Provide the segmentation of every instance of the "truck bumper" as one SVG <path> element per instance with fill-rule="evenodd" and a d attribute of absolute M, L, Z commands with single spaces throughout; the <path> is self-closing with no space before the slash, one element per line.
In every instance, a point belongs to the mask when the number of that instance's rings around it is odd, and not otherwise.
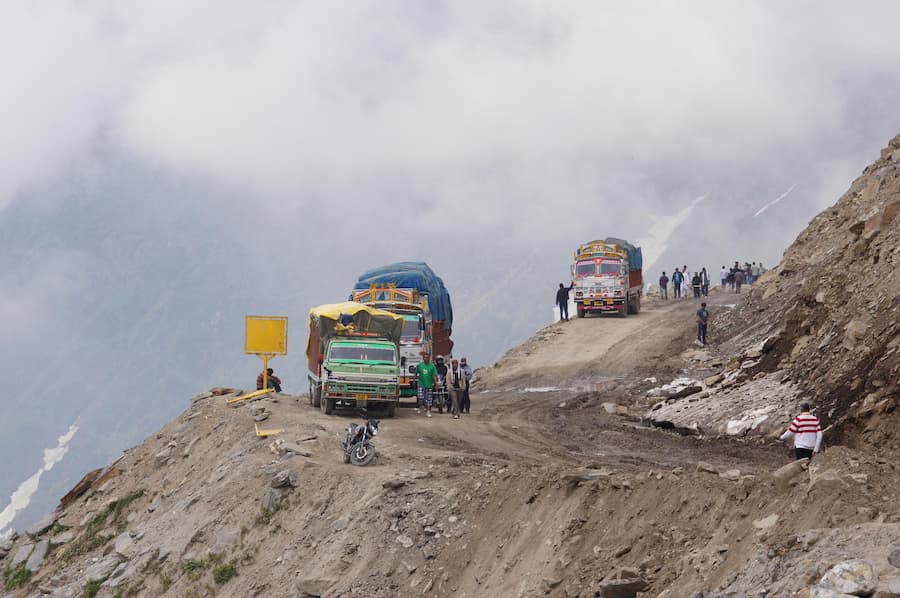
<path fill-rule="evenodd" d="M 587 311 L 598 311 L 602 312 L 607 311 L 620 311 L 625 304 L 624 299 L 615 299 L 611 300 L 601 299 L 594 299 L 596 300 L 576 301 L 576 305 L 577 309 Z"/>

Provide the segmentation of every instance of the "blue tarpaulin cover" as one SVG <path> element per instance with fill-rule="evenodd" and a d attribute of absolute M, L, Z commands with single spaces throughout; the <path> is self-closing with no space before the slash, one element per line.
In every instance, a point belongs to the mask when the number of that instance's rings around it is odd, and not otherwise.
<path fill-rule="evenodd" d="M 386 284 L 393 283 L 400 289 L 415 289 L 428 298 L 428 306 L 434 320 L 446 322 L 447 329 L 452 328 L 452 308 L 449 294 L 441 278 L 435 274 L 425 262 L 399 262 L 369 270 L 361 275 L 354 286 L 354 290 L 368 289 L 372 284 Z"/>
<path fill-rule="evenodd" d="M 627 241 L 617 238 L 609 237 L 604 240 L 604 242 L 617 245 L 625 249 L 628 256 L 629 268 L 631 271 L 640 270 L 642 269 L 642 251 L 640 247 L 636 247 Z"/>

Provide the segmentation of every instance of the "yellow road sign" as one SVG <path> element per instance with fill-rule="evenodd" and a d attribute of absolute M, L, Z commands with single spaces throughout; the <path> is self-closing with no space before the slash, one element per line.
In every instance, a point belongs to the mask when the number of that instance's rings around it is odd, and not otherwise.
<path fill-rule="evenodd" d="M 288 318 L 281 316 L 245 316 L 246 331 L 245 338 L 245 353 L 270 356 L 287 354 L 287 332 Z"/>

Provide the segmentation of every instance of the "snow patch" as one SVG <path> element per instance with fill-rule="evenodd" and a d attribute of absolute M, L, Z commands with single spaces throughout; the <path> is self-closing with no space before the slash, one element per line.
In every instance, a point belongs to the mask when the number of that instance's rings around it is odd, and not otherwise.
<path fill-rule="evenodd" d="M 0 538 L 10 535 L 13 529 L 7 529 L 18 513 L 28 507 L 32 498 L 39 486 L 41 476 L 50 470 L 64 458 L 69 449 L 69 445 L 79 428 L 76 422 L 70 426 L 67 432 L 58 437 L 56 447 L 44 449 L 43 464 L 35 473 L 20 484 L 10 497 L 10 501 L 0 514 Z"/>
<path fill-rule="evenodd" d="M 772 201 L 766 204 L 756 212 L 753 216 L 754 218 L 759 216 L 766 211 L 769 207 L 773 206 L 778 203 L 786 197 L 796 188 L 796 184 L 791 186 L 788 190 Z"/>
<path fill-rule="evenodd" d="M 561 389 L 557 387 L 547 386 L 549 387 L 531 387 L 523 389 L 523 392 L 532 393 L 542 393 L 559 391 Z"/>

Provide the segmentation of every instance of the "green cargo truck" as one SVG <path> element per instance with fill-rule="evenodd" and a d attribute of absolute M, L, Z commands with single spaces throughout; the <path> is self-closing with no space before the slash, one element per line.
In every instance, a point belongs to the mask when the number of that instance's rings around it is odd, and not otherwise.
<path fill-rule="evenodd" d="M 381 408 L 390 416 L 394 416 L 399 400 L 400 362 L 398 344 L 401 338 L 404 322 L 403 316 L 367 306 L 356 301 L 318 306 L 310 311 L 309 338 L 307 346 L 309 393 L 310 403 L 327 415 L 338 409 L 358 409 Z"/>

